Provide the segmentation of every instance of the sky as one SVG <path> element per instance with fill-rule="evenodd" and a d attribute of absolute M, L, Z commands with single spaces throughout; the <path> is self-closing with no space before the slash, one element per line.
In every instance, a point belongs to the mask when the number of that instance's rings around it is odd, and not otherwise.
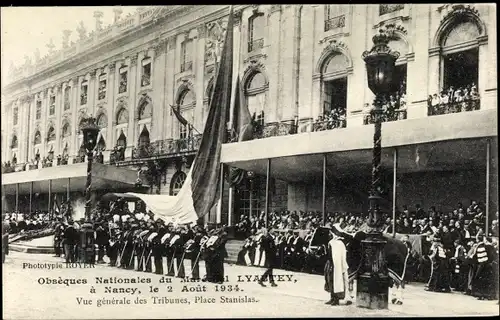
<path fill-rule="evenodd" d="M 95 29 L 95 20 L 93 16 L 94 11 L 98 10 L 103 12 L 102 23 L 102 27 L 106 27 L 112 23 L 114 18 L 113 7 L 101 6 L 103 7 L 3 7 L 1 10 L 1 61 L 2 79 L 4 79 L 4 71 L 8 71 L 11 61 L 16 65 L 24 64 L 24 56 L 27 55 L 34 61 L 33 53 L 37 47 L 40 51 L 40 56 L 43 57 L 48 51 L 47 45 L 52 38 L 56 51 L 62 47 L 62 31 L 68 29 L 73 31 L 70 37 L 70 41 L 76 42 L 78 38 L 78 33 L 76 30 L 80 22 L 83 21 L 89 33 Z M 139 7 L 126 6 L 122 6 L 123 13 L 121 17 L 125 17 L 129 12 L 132 13 Z"/>

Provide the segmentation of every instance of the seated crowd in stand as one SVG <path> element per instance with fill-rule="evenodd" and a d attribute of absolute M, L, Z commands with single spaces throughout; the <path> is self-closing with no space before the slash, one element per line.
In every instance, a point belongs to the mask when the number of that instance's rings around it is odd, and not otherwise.
<path fill-rule="evenodd" d="M 422 257 L 414 251 L 408 260 L 405 280 L 409 282 L 413 281 L 426 282 L 430 279 L 431 261 L 428 256 L 432 239 L 439 236 L 447 254 L 451 286 L 455 290 L 479 297 L 483 296 L 467 286 L 467 274 L 465 265 L 471 262 L 478 244 L 484 239 L 485 243 L 498 251 L 498 211 L 495 217 L 490 223 L 488 234 L 485 238 L 485 213 L 480 204 L 472 200 L 468 208 L 458 203 L 456 209 L 450 212 L 438 212 L 434 206 L 426 212 L 417 204 L 413 210 L 409 210 L 408 206 L 403 206 L 403 211 L 396 214 L 396 232 L 401 234 L 422 235 Z M 269 222 L 269 227 L 274 229 L 279 250 L 277 254 L 277 266 L 284 269 L 315 273 L 322 273 L 326 257 L 326 252 L 323 247 L 312 250 L 309 246 L 309 242 L 316 228 L 322 225 L 322 214 L 318 212 L 288 211 L 270 213 Z M 236 232 L 245 235 L 247 239 L 238 259 L 240 264 L 259 265 L 258 259 L 254 260 L 259 236 L 258 230 L 264 226 L 264 219 L 265 215 L 261 212 L 260 216 L 240 216 L 240 220 L 236 227 Z M 353 234 L 365 224 L 367 218 L 367 214 L 340 212 L 326 214 L 327 226 L 339 223 L 345 232 Z M 384 214 L 383 219 L 386 233 L 392 233 L 392 219 L 390 214 Z M 462 255 L 460 263 L 457 254 L 459 246 L 470 256 Z M 498 264 L 498 256 L 493 253 L 490 262 Z M 455 273 L 457 264 L 462 263 L 462 271 Z M 491 291 L 483 297 L 491 298 Z"/>
<path fill-rule="evenodd" d="M 5 213 L 2 220 L 8 222 L 10 227 L 9 230 L 9 234 L 16 234 L 23 231 L 40 230 L 45 228 L 49 226 L 55 222 L 55 217 L 52 216 L 46 211 L 37 210 L 30 213 L 13 212 L 9 213 Z"/>
<path fill-rule="evenodd" d="M 436 115 L 469 111 L 478 110 L 480 106 L 479 102 L 480 98 L 476 85 L 473 82 L 471 85 L 455 88 L 452 86 L 444 90 L 439 94 L 429 95 L 428 100 L 428 105 L 429 115 Z"/>

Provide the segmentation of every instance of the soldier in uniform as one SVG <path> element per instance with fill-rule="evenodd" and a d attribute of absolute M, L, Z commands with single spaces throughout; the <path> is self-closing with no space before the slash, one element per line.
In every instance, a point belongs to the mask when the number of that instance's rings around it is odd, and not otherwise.
<path fill-rule="evenodd" d="M 224 281 L 224 260 L 227 256 L 227 252 L 225 246 L 228 239 L 227 233 L 225 230 L 225 226 L 216 231 L 217 239 L 213 246 L 214 252 L 213 265 L 212 263 L 213 271 L 213 279 L 214 283 L 222 284 Z"/>
<path fill-rule="evenodd" d="M 152 256 L 154 257 L 155 273 L 158 274 L 163 274 L 163 251 L 161 239 L 166 235 L 167 230 L 162 219 L 158 219 L 155 224 L 156 228 L 157 235 L 154 239 L 152 245 Z"/>
<path fill-rule="evenodd" d="M 287 270 L 292 270 L 293 268 L 294 263 L 293 244 L 296 239 L 294 234 L 292 230 L 288 230 L 286 238 L 286 243 L 284 247 L 284 268 Z"/>
<path fill-rule="evenodd" d="M 98 256 L 97 263 L 105 263 L 103 259 L 104 256 L 106 251 L 109 244 L 109 233 L 106 226 L 103 221 L 100 223 L 95 223 L 97 224 L 96 233 L 96 243 L 98 247 Z"/>
<path fill-rule="evenodd" d="M 55 253 L 54 257 L 59 257 L 61 256 L 61 252 L 62 236 L 64 232 L 64 226 L 61 220 L 62 219 L 58 219 L 57 223 L 55 227 L 54 240 L 54 249 Z"/>
<path fill-rule="evenodd" d="M 213 282 L 214 280 L 214 273 L 213 269 L 214 259 L 215 253 L 212 246 L 217 238 L 216 234 L 216 230 L 213 225 L 208 225 L 207 228 L 208 232 L 207 236 L 208 238 L 202 247 L 202 253 L 205 264 L 206 274 L 202 281 Z"/>
<path fill-rule="evenodd" d="M 76 262 L 76 257 L 75 248 L 77 245 L 79 239 L 79 235 L 71 220 L 69 220 L 68 225 L 65 229 L 64 233 L 62 236 L 64 244 L 65 258 L 66 263 L 70 263 Z"/>
<path fill-rule="evenodd" d="M 190 248 L 191 272 L 191 278 L 195 280 L 200 280 L 199 264 L 201 252 L 201 247 L 207 239 L 206 234 L 202 228 L 196 226 L 194 234 L 193 243 Z"/>
<path fill-rule="evenodd" d="M 107 255 L 110 259 L 109 266 L 116 266 L 116 264 L 119 252 L 119 239 L 121 235 L 121 231 L 119 229 L 115 229 L 115 230 L 111 232 L 111 234 L 109 238 L 109 244 L 107 247 Z"/>
<path fill-rule="evenodd" d="M 466 278 L 465 280 L 466 272 L 466 266 L 464 265 L 465 261 L 466 251 L 464 247 L 460 242 L 460 239 L 457 238 L 454 242 L 455 248 L 451 261 L 453 271 L 451 286 L 455 291 L 464 291 L 466 286 Z"/>
<path fill-rule="evenodd" d="M 152 221 L 148 222 L 149 231 L 146 236 L 145 239 L 145 249 L 143 261 L 145 272 L 152 272 L 152 261 L 151 257 L 153 252 L 153 248 L 155 239 L 158 235 L 158 234 L 155 229 L 156 229 Z"/>
<path fill-rule="evenodd" d="M 168 240 L 167 255 L 168 270 L 167 275 L 170 276 L 174 277 L 175 275 L 175 262 L 178 252 L 180 249 L 178 245 L 178 241 L 180 241 L 180 230 L 177 228 L 173 230 L 172 229 L 171 236 Z"/>
<path fill-rule="evenodd" d="M 121 259 L 121 267 L 125 269 L 133 269 L 134 265 L 131 262 L 131 258 L 133 258 L 133 253 L 135 250 L 134 236 L 134 232 L 137 230 L 138 226 L 137 224 L 131 224 L 125 223 L 125 232 L 123 238 L 123 245 Z"/>

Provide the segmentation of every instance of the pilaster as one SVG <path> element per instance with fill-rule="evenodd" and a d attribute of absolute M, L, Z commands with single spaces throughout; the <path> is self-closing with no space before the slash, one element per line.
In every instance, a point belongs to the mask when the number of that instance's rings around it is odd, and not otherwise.
<path fill-rule="evenodd" d="M 280 104 L 281 99 L 280 94 L 280 87 L 279 85 L 281 80 L 279 74 L 281 70 L 280 65 L 280 54 L 284 51 L 281 49 L 282 19 L 282 6 L 280 5 L 269 13 L 268 19 L 269 30 L 273 30 L 269 35 L 268 41 L 270 46 L 269 55 L 269 64 L 265 67 L 268 71 L 269 84 L 267 109 L 265 111 L 265 116 L 267 121 L 274 122 L 278 117 L 278 107 Z M 248 49 L 246 45 L 248 38 L 248 17 L 246 17 L 244 27 L 245 25 L 242 41 L 243 43 L 242 48 L 242 52 L 247 52 Z"/>
<path fill-rule="evenodd" d="M 81 77 L 76 76 L 72 81 L 72 88 L 71 92 L 72 96 L 71 109 L 72 114 L 71 129 L 71 141 L 72 141 L 69 154 L 70 154 L 70 157 L 73 157 L 73 162 L 77 155 L 80 146 L 78 144 L 78 135 L 79 133 L 77 120 L 78 122 L 79 104 L 79 96 Z"/>
<path fill-rule="evenodd" d="M 299 57 L 300 61 L 299 78 L 300 76 L 299 89 L 299 119 L 308 118 L 311 116 L 311 111 L 312 107 L 311 103 L 312 97 L 312 78 L 314 66 L 314 50 L 315 44 L 314 33 L 314 13 L 316 6 L 310 5 L 305 5 L 302 10 L 300 53 Z"/>
<path fill-rule="evenodd" d="M 165 87 L 166 98 L 164 112 L 166 125 L 163 126 L 167 128 L 167 130 L 164 134 L 163 138 L 170 139 L 174 137 L 173 124 L 173 115 L 171 111 L 170 105 L 174 105 L 175 93 L 176 88 L 175 87 L 174 77 L 170 74 L 166 76 Z M 169 70 L 177 70 L 176 60 L 177 38 L 176 36 L 171 36 L 173 37 L 168 38 L 168 43 L 166 55 L 166 67 Z"/>
<path fill-rule="evenodd" d="M 152 126 L 154 131 L 153 140 L 163 140 L 165 127 L 164 123 L 165 95 L 166 97 L 165 85 L 166 77 L 170 76 L 166 71 L 166 55 L 167 39 L 162 39 L 154 49 L 154 58 L 152 71 L 153 81 L 153 111 Z"/>
<path fill-rule="evenodd" d="M 129 96 L 128 106 L 129 118 L 127 140 L 126 157 L 131 154 L 132 148 L 136 145 L 135 132 L 135 122 L 136 102 L 136 98 L 137 86 L 140 85 L 140 72 L 137 72 L 137 58 L 138 60 L 137 52 L 130 57 L 130 73 L 129 80 L 130 78 L 129 91 L 130 91 Z"/>
<path fill-rule="evenodd" d="M 61 140 L 61 124 L 63 107 L 62 104 L 62 84 L 57 84 L 55 88 L 56 93 L 55 102 L 55 116 L 56 118 L 54 128 L 56 133 L 56 137 L 54 151 L 54 157 L 58 157 L 56 156 L 60 154 L 61 146 L 60 148 Z"/>
<path fill-rule="evenodd" d="M 205 58 L 205 43 L 206 39 L 205 30 L 202 28 L 198 28 L 198 33 L 197 37 L 193 40 L 195 49 L 193 58 L 194 68 L 193 72 L 195 76 L 195 82 L 196 104 L 194 112 L 194 121 L 193 126 L 202 133 L 203 127 L 203 114 L 204 102 L 203 104 L 205 89 L 206 91 L 204 80 Z"/>
<path fill-rule="evenodd" d="M 276 119 L 283 121 L 293 120 L 294 114 L 294 102 L 295 76 L 293 71 L 295 67 L 294 63 L 296 34 L 296 21 L 298 12 L 295 5 L 293 6 L 286 6 L 283 8 L 282 23 L 283 28 L 281 29 L 282 45 L 278 50 L 282 56 L 280 63 L 281 67 L 279 72 L 280 80 L 279 86 L 281 95 L 278 110 L 279 117 Z"/>
<path fill-rule="evenodd" d="M 111 150 L 114 146 L 114 134 L 113 125 L 114 121 L 115 99 L 115 91 L 118 87 L 115 82 L 119 77 L 118 73 L 120 68 L 116 68 L 116 61 L 112 61 L 108 66 L 109 72 L 107 88 L 107 121 L 108 119 L 107 128 L 106 145 L 108 150 Z"/>
<path fill-rule="evenodd" d="M 91 115 L 95 117 L 96 116 L 96 112 L 97 90 L 98 81 L 96 77 L 96 74 L 98 69 L 95 69 L 90 72 L 88 95 L 87 108 L 89 116 Z"/>

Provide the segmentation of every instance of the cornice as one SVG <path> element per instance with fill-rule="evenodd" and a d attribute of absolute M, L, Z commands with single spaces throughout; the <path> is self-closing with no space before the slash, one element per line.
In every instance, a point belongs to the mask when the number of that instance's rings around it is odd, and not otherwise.
<path fill-rule="evenodd" d="M 44 79 L 49 78 L 63 71 L 75 68 L 90 60 L 98 58 L 102 52 L 108 52 L 120 47 L 125 43 L 130 43 L 137 39 L 137 36 L 144 33 L 149 34 L 158 31 L 164 30 L 165 21 L 173 17 L 177 20 L 180 16 L 204 8 L 199 6 L 183 6 L 177 10 L 169 11 L 167 15 L 158 17 L 149 22 L 135 27 L 120 34 L 116 38 L 107 39 L 83 51 L 60 62 L 43 69 L 36 73 L 8 84 L 4 89 L 5 95 L 19 89 L 24 86 L 30 86 Z M 197 19 L 188 21 L 175 26 L 159 36 L 161 38 L 168 38 L 175 37 L 187 29 L 193 29 L 202 24 L 227 16 L 229 6 L 221 6 L 221 8 Z M 106 63 L 122 59 L 127 56 L 140 52 L 145 45 L 153 45 L 158 42 L 158 38 L 148 41 L 148 43 L 118 54 L 112 57 L 103 59 L 90 67 L 87 67 L 76 72 L 71 75 L 55 79 L 56 82 L 65 82 L 81 75 Z M 243 10 L 251 5 L 238 5 L 233 7 L 235 11 Z M 168 50 L 175 48 L 175 41 L 171 44 L 169 41 Z"/>

